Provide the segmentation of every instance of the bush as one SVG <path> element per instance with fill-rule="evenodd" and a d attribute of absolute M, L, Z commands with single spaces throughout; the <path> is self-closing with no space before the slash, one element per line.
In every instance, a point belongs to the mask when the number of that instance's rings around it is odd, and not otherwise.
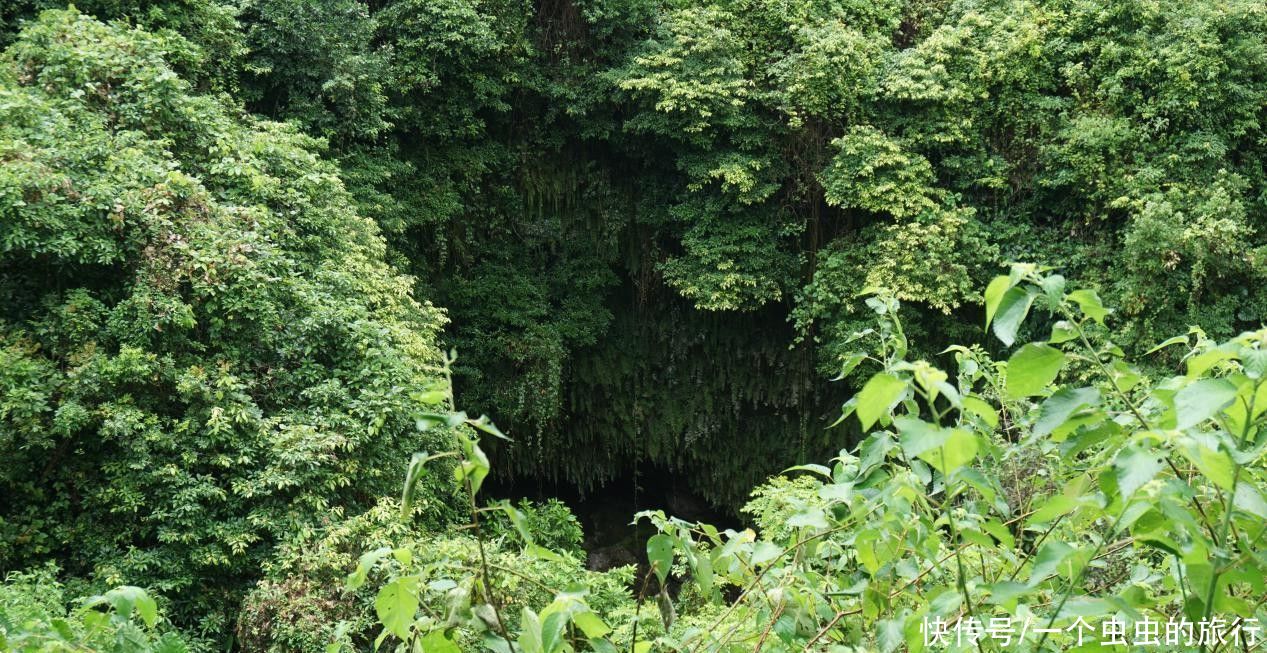
<path fill-rule="evenodd" d="M 342 640 L 358 650 L 367 649 L 381 632 L 375 620 L 375 595 L 370 585 L 348 591 L 343 582 L 363 554 L 390 545 L 407 552 L 407 563 L 392 561 L 402 568 L 427 570 L 432 589 L 421 609 L 431 615 L 445 612 L 448 592 L 475 592 L 464 572 L 477 566 L 479 555 L 475 539 L 460 533 L 423 533 L 399 520 L 400 502 L 386 499 L 366 513 L 313 532 L 283 547 L 266 575 L 248 595 L 238 624 L 238 642 L 246 651 L 325 651 L 328 644 Z M 579 583 L 587 586 L 591 603 L 605 611 L 631 607 L 627 587 L 632 581 L 631 567 L 600 574 L 584 570 L 583 558 L 565 551 L 546 559 L 521 552 L 519 536 L 504 533 L 491 537 L 485 554 L 497 572 L 495 591 L 510 598 L 510 605 L 534 605 L 548 601 L 557 592 Z M 541 512 L 558 517 L 569 514 L 548 502 Z M 380 582 L 397 569 L 374 570 L 372 578 Z"/>
<path fill-rule="evenodd" d="M 69 575 L 146 585 L 174 599 L 174 619 L 220 634 L 233 622 L 237 602 L 277 543 L 324 514 L 361 511 L 398 485 L 397 452 L 441 445 L 448 437 L 443 430 L 419 434 L 412 409 L 437 378 L 435 337 L 445 319 L 438 310 L 411 298 L 412 279 L 396 275 L 384 262 L 385 247 L 372 222 L 357 215 L 334 167 L 317 158 L 319 143 L 283 125 L 255 120 L 214 98 L 197 95 L 168 65 L 166 38 L 117 24 L 105 24 L 70 11 L 48 11 L 28 25 L 0 60 L 0 318 L 0 445 L 7 457 L 0 473 L 0 568 L 16 568 L 55 557 Z M 433 503 L 433 523 L 443 522 L 443 500 Z"/>
<path fill-rule="evenodd" d="M 62 586 L 58 583 L 54 566 L 23 572 L 15 572 L 8 575 L 0 586 L 0 650 L 26 653 L 72 651 L 112 653 L 184 653 L 190 649 L 180 634 L 170 629 L 162 617 L 155 599 L 142 589 L 129 586 L 119 587 L 102 595 L 80 600 L 77 606 L 68 609 Z"/>
<path fill-rule="evenodd" d="M 576 516 L 566 504 L 553 498 L 540 502 L 534 502 L 523 498 L 515 507 L 523 517 L 523 526 L 533 542 L 549 550 L 567 553 L 584 561 L 585 553 L 582 547 L 584 536 L 582 527 Z M 494 518 L 490 525 L 494 537 L 509 537 L 513 540 L 520 538 L 514 532 L 514 528 L 509 519 L 503 514 L 494 513 Z"/>

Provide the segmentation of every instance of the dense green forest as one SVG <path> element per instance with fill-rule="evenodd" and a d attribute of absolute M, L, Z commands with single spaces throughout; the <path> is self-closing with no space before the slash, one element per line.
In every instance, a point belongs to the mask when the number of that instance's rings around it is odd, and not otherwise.
<path fill-rule="evenodd" d="M 1253 651 L 1267 633 L 1267 213 L 1267 4 L 1249 0 L 82 0 L 7 0 L 0 10 L 0 651 L 356 651 L 388 647 L 413 653 L 728 653 L 742 651 Z M 636 555 L 623 566 L 594 561 L 595 516 L 576 513 L 580 503 L 614 506 Z M 677 494 L 709 504 L 682 515 Z"/>

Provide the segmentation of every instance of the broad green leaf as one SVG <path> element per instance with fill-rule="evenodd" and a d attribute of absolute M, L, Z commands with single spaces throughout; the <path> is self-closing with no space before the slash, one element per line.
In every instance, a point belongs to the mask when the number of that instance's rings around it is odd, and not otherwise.
<path fill-rule="evenodd" d="M 1105 308 L 1097 293 L 1092 290 L 1083 289 L 1076 290 L 1068 294 L 1068 299 L 1077 303 L 1083 314 L 1100 324 L 1104 324 L 1104 319 L 1111 311 Z"/>
<path fill-rule="evenodd" d="M 1048 340 L 1048 344 L 1058 344 L 1071 341 L 1078 338 L 1078 334 L 1074 327 L 1067 321 L 1061 320 L 1053 324 L 1051 333 Z"/>
<path fill-rule="evenodd" d="M 941 428 L 915 418 L 904 416 L 895 420 L 901 434 L 901 446 L 908 456 L 919 458 L 945 475 L 950 473 L 975 459 L 978 452 L 979 444 L 975 435 L 967 430 Z"/>
<path fill-rule="evenodd" d="M 998 276 L 991 281 L 984 292 L 984 301 L 986 318 L 984 326 L 989 327 L 997 311 L 1005 293 L 1014 285 L 1008 276 Z"/>
<path fill-rule="evenodd" d="M 1066 284 L 1066 280 L 1062 275 L 1056 274 L 1052 274 L 1042 278 L 1039 282 L 1039 284 L 1050 303 L 1053 306 L 1059 303 L 1064 292 Z"/>
<path fill-rule="evenodd" d="M 136 609 L 144 624 L 148 627 L 152 628 L 156 625 L 158 617 L 157 605 L 155 600 L 147 593 L 142 589 L 136 598 Z"/>
<path fill-rule="evenodd" d="M 947 475 L 975 460 L 979 450 L 979 444 L 976 434 L 963 429 L 951 429 L 943 446 L 939 451 L 927 453 L 920 458 L 944 474 Z"/>
<path fill-rule="evenodd" d="M 1234 498 L 1234 505 L 1239 509 L 1254 515 L 1261 519 L 1267 520 L 1267 503 L 1260 492 L 1251 483 L 1239 483 L 1236 487 Z"/>
<path fill-rule="evenodd" d="M 1083 407 L 1094 406 L 1098 405 L 1101 398 L 1099 390 L 1093 387 L 1075 388 L 1066 387 L 1057 391 L 1045 400 L 1040 408 L 1039 417 L 1033 429 L 1034 434 L 1038 436 L 1044 436 L 1053 432 L 1071 416 Z"/>
<path fill-rule="evenodd" d="M 705 597 L 712 596 L 714 577 L 712 559 L 709 555 L 698 555 L 692 568 L 694 578 L 698 587 Z"/>
<path fill-rule="evenodd" d="M 510 438 L 500 431 L 492 421 L 486 415 L 482 415 L 477 419 L 467 419 L 466 423 L 484 432 L 503 440 L 510 441 Z"/>
<path fill-rule="evenodd" d="M 423 653 L 462 653 L 460 647 L 444 635 L 444 630 L 433 630 L 421 639 L 422 649 Z"/>
<path fill-rule="evenodd" d="M 600 638 L 605 636 L 613 630 L 594 612 L 580 612 L 573 615 L 573 621 L 576 625 L 584 633 L 587 638 Z"/>
<path fill-rule="evenodd" d="M 786 524 L 792 528 L 804 528 L 823 529 L 828 527 L 825 513 L 821 508 L 815 507 L 810 507 L 806 509 L 798 512 L 786 520 Z"/>
<path fill-rule="evenodd" d="M 542 631 L 543 627 L 539 615 L 527 607 L 523 607 L 521 611 L 521 621 L 518 642 L 523 653 L 545 653 Z"/>
<path fill-rule="evenodd" d="M 1174 400 L 1176 419 L 1176 428 L 1181 429 L 1191 428 L 1215 416 L 1235 399 L 1237 391 L 1234 385 L 1224 379 L 1200 379 L 1188 385 L 1177 393 Z"/>
<path fill-rule="evenodd" d="M 895 419 L 895 425 L 899 428 L 901 446 L 908 458 L 919 457 L 928 452 L 936 450 L 944 445 L 949 436 L 948 430 L 911 416 L 902 416 Z"/>
<path fill-rule="evenodd" d="M 567 612 L 560 611 L 549 614 L 542 620 L 541 637 L 542 649 L 544 653 L 557 653 L 563 647 L 563 634 L 569 620 L 569 616 Z"/>
<path fill-rule="evenodd" d="M 1011 581 L 1005 581 L 986 586 L 990 595 L 986 598 L 985 603 L 993 605 L 1005 605 L 1017 598 L 1027 594 L 1033 589 L 1029 585 Z"/>
<path fill-rule="evenodd" d="M 1252 379 L 1259 379 L 1267 375 L 1267 349 L 1256 349 L 1244 348 L 1241 352 L 1240 357 L 1247 376 Z"/>
<path fill-rule="evenodd" d="M 751 566 L 756 567 L 775 559 L 782 551 L 779 546 L 766 540 L 761 540 L 754 545 L 752 555 L 750 561 Z"/>
<path fill-rule="evenodd" d="M 1187 334 L 1182 336 L 1175 336 L 1168 339 L 1146 351 L 1145 356 L 1150 355 L 1168 347 L 1178 344 L 1187 344 L 1189 337 Z"/>
<path fill-rule="evenodd" d="M 559 562 L 565 559 L 557 553 L 537 544 L 530 543 L 525 546 L 523 550 L 524 554 L 536 559 L 550 561 Z"/>
<path fill-rule="evenodd" d="M 1132 446 L 1120 451 L 1114 460 L 1113 469 L 1119 492 L 1124 500 L 1129 500 L 1141 486 L 1152 480 L 1164 466 L 1162 455 L 1156 452 L 1146 450 L 1140 447 Z"/>
<path fill-rule="evenodd" d="M 458 441 L 464 452 L 464 458 L 454 469 L 454 476 L 456 481 L 461 484 L 469 480 L 472 494 L 478 493 L 490 469 L 488 458 L 473 438 L 461 437 Z"/>
<path fill-rule="evenodd" d="M 841 365 L 841 370 L 839 374 L 831 380 L 836 381 L 846 378 L 856 369 L 858 365 L 866 359 L 866 354 L 855 352 L 843 357 Z"/>
<path fill-rule="evenodd" d="M 448 397 L 448 393 L 444 390 L 439 389 L 422 392 L 413 397 L 421 403 L 432 405 L 442 404 Z"/>
<path fill-rule="evenodd" d="M 1057 541 L 1049 541 L 1043 544 L 1034 560 L 1029 579 L 1029 585 L 1034 586 L 1054 574 L 1062 574 L 1069 577 L 1071 566 L 1067 561 L 1076 549 L 1063 542 Z"/>
<path fill-rule="evenodd" d="M 1039 394 L 1055 379 L 1064 363 L 1066 357 L 1060 350 L 1041 343 L 1030 343 L 1018 350 L 1008 361 L 1005 388 L 1006 393 L 1013 398 L 1029 397 Z"/>
<path fill-rule="evenodd" d="M 391 547 L 380 547 L 360 555 L 359 559 L 357 569 L 346 578 L 345 585 L 345 589 L 352 591 L 357 589 L 365 582 L 369 570 L 378 562 L 392 553 Z"/>
<path fill-rule="evenodd" d="M 1196 466 L 1204 476 L 1226 491 L 1231 491 L 1234 484 L 1235 463 L 1227 453 L 1219 449 L 1219 444 L 1216 439 L 1207 435 L 1198 435 L 1184 439 L 1180 450 L 1188 460 Z"/>
<path fill-rule="evenodd" d="M 375 599 L 375 610 L 379 621 L 387 631 L 403 640 L 408 640 L 410 628 L 415 619 L 419 604 L 416 590 L 419 577 L 413 576 L 404 576 L 392 580 L 380 589 Z"/>
<path fill-rule="evenodd" d="M 963 396 L 962 405 L 964 410 L 981 418 L 991 428 L 997 428 L 999 421 L 998 414 L 994 407 L 979 397 L 973 395 Z"/>
<path fill-rule="evenodd" d="M 876 627 L 877 642 L 879 646 L 880 653 L 891 653 L 899 649 L 904 642 L 904 622 L 900 619 L 888 619 L 877 622 Z"/>
<path fill-rule="evenodd" d="M 1003 547 L 1010 548 L 1015 547 L 1015 538 L 1007 526 L 997 519 L 990 519 L 982 524 L 984 530 L 999 541 Z"/>
<path fill-rule="evenodd" d="M 1076 498 L 1061 494 L 1051 496 L 1042 503 L 1027 520 L 1027 525 L 1043 524 L 1073 511 L 1080 505 Z"/>
<path fill-rule="evenodd" d="M 665 581 L 672 566 L 674 555 L 674 539 L 669 535 L 661 533 L 649 538 L 646 545 L 647 549 L 648 560 L 662 585 Z"/>
<path fill-rule="evenodd" d="M 1187 377 L 1192 378 L 1199 377 L 1216 364 L 1222 361 L 1232 358 L 1233 354 L 1221 348 L 1214 348 L 1191 357 L 1187 361 Z"/>
<path fill-rule="evenodd" d="M 876 575 L 881 568 L 895 558 L 899 550 L 899 542 L 890 535 L 885 534 L 873 529 L 867 529 L 858 534 L 854 543 L 854 550 L 858 560 L 870 575 Z"/>
<path fill-rule="evenodd" d="M 889 409 L 906 389 L 906 383 L 891 374 L 885 373 L 878 373 L 871 378 L 857 395 L 858 402 L 855 413 L 863 430 L 869 430 L 881 416 L 886 415 Z"/>
<path fill-rule="evenodd" d="M 998 310 L 994 316 L 993 331 L 996 337 L 1007 346 L 1011 346 L 1014 342 L 1020 326 L 1026 317 L 1035 298 L 1035 294 L 1020 287 L 1013 287 L 1006 292 L 1000 300 Z"/>

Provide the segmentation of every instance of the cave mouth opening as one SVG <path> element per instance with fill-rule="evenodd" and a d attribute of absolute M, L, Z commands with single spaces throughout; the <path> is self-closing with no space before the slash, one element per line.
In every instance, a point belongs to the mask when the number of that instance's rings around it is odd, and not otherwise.
<path fill-rule="evenodd" d="M 628 564 L 644 565 L 646 561 L 645 541 L 656 531 L 646 519 L 633 524 L 636 513 L 647 510 L 662 510 L 668 515 L 692 522 L 709 523 L 720 530 L 744 528 L 744 523 L 736 513 L 717 507 L 692 489 L 687 476 L 664 467 L 644 463 L 636 473 L 625 473 L 585 492 L 573 484 L 527 477 L 490 484 L 491 495 L 514 502 L 525 499 L 540 503 L 554 498 L 568 506 L 581 524 L 584 536 L 582 545 L 587 555 L 586 566 L 595 571 Z"/>

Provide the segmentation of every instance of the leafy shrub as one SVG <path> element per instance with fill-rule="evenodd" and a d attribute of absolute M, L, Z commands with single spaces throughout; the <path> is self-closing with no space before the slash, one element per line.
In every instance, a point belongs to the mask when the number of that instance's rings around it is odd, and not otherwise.
<path fill-rule="evenodd" d="M 445 432 L 418 433 L 410 409 L 435 379 L 435 335 L 445 320 L 439 311 L 411 298 L 412 280 L 396 275 L 383 261 L 385 248 L 372 222 L 358 216 L 333 167 L 317 158 L 318 143 L 283 125 L 255 120 L 214 98 L 197 95 L 166 63 L 167 39 L 119 24 L 105 24 L 71 11 L 48 11 L 25 29 L 0 59 L 0 327 L 0 445 L 7 457 L 0 474 L 0 568 L 17 568 L 47 558 L 57 558 L 70 576 L 94 576 L 100 583 L 139 583 L 170 596 L 181 624 L 201 620 L 207 632 L 224 632 L 244 591 L 278 542 L 324 513 L 362 510 L 399 483 L 390 462 L 400 446 L 409 449 L 446 440 Z M 443 522 L 443 501 L 434 503 L 433 523 Z"/>
<path fill-rule="evenodd" d="M 516 504 L 515 508 L 523 518 L 522 526 L 526 531 L 531 541 L 547 549 L 558 552 L 565 552 L 583 560 L 586 555 L 582 547 L 584 535 L 581 525 L 576 516 L 566 504 L 556 499 L 551 498 L 541 502 L 535 502 L 525 499 Z M 494 537 L 520 537 L 514 534 L 514 527 L 509 518 L 502 514 L 494 514 L 494 518 L 490 523 L 490 534 Z"/>
<path fill-rule="evenodd" d="M 1004 361 L 994 361 L 980 348 L 952 347 L 954 374 L 911 357 L 896 298 L 884 291 L 867 298 L 880 326 L 856 339 L 874 347 L 849 359 L 846 376 L 866 359 L 879 368 L 843 409 L 842 419 L 855 419 L 870 434 L 854 451 L 842 451 L 829 465 L 795 466 L 796 479 L 775 479 L 756 491 L 749 507 L 760 530 L 726 531 L 653 512 L 639 514 L 660 531 L 647 541 L 648 571 L 640 581 L 633 612 L 602 610 L 581 585 L 562 590 L 537 613 L 525 595 L 496 590 L 502 569 L 487 563 L 475 497 L 489 466 L 474 437 L 459 430 L 459 451 L 413 458 L 405 490 L 438 456 L 458 459 L 455 478 L 469 495 L 475 552 L 464 563 L 440 569 L 408 548 L 381 547 L 364 555 L 348 583 L 354 589 L 385 569 L 375 602 L 384 640 L 394 636 L 398 649 L 452 650 L 477 643 L 494 652 L 520 648 L 526 653 L 611 652 L 616 646 L 681 651 L 1102 650 L 1111 633 L 1154 633 L 1171 622 L 1187 634 L 1168 644 L 1145 639 L 1143 646 L 1174 651 L 1255 646 L 1267 615 L 1267 468 L 1267 329 L 1215 344 L 1196 329 L 1157 347 L 1185 346 L 1186 372 L 1154 381 L 1126 360 L 1107 327 L 1111 313 L 1091 290 L 1067 290 L 1064 277 L 1021 264 L 987 286 L 986 325 L 1009 347 L 1035 306 L 1046 312 L 1047 340 L 1022 344 Z M 552 559 L 525 534 L 527 555 Z M 648 620 L 642 607 L 654 595 L 659 619 Z M 523 515 L 502 503 L 511 522 L 522 528 Z M 439 421 L 472 423 L 459 413 Z M 482 421 L 470 425 L 501 434 Z"/>
<path fill-rule="evenodd" d="M 47 567 L 27 572 L 15 572 L 8 575 L 0 586 L 0 650 L 24 653 L 74 651 L 110 653 L 184 653 L 189 650 L 185 641 L 164 622 L 154 598 L 140 588 L 125 586 L 77 602 L 79 606 L 68 609 L 62 586 L 55 579 L 56 568 Z"/>
<path fill-rule="evenodd" d="M 1030 266 L 1017 266 L 986 289 L 987 322 L 1001 341 L 1010 346 L 1034 306 L 1045 309 L 1048 340 L 1020 345 L 1006 361 L 994 361 L 979 348 L 951 347 L 958 368 L 952 375 L 923 360 L 910 360 L 896 300 L 883 294 L 867 299 L 882 323 L 869 337 L 876 350 L 850 359 L 845 375 L 866 358 L 881 368 L 846 405 L 843 418 L 854 418 L 872 434 L 855 450 L 842 452 L 829 466 L 807 465 L 796 468 L 814 480 L 774 481 L 758 493 L 752 508 L 764 524 L 760 538 L 648 514 L 661 531 L 648 545 L 649 556 L 661 577 L 679 560 L 700 592 L 721 604 L 720 585 L 742 588 L 741 596 L 707 626 L 673 630 L 658 643 L 672 649 L 749 650 L 799 650 L 835 644 L 867 650 L 1069 650 L 1110 631 L 1104 624 L 1115 623 L 1127 634 L 1184 622 L 1196 634 L 1157 650 L 1210 650 L 1225 644 L 1249 647 L 1262 640 L 1267 482 L 1262 456 L 1267 449 L 1267 331 L 1251 332 L 1217 344 L 1198 331 L 1168 340 L 1158 348 L 1185 346 L 1186 373 L 1153 381 L 1127 361 L 1106 327 L 1111 313 L 1091 290 L 1066 290 L 1064 278 Z M 990 624 L 1011 623 L 1011 638 L 963 635 Z M 929 636 L 941 623 L 949 635 Z"/>
<path fill-rule="evenodd" d="M 477 592 L 464 572 L 477 567 L 480 555 L 474 538 L 462 533 L 421 533 L 400 520 L 400 502 L 387 499 L 362 515 L 330 525 L 282 548 L 268 574 L 248 595 L 238 625 L 238 641 L 246 651 L 323 651 L 331 642 L 344 642 L 358 650 L 366 649 L 382 631 L 376 628 L 376 596 L 369 585 L 346 591 L 343 583 L 363 553 L 394 546 L 397 556 L 374 563 L 384 568 L 365 572 L 378 583 L 392 576 L 424 570 L 431 585 L 418 608 L 428 614 L 441 614 L 452 607 L 447 603 L 454 594 Z M 631 569 L 625 568 L 601 574 L 584 570 L 584 558 L 566 550 L 546 557 L 524 553 L 519 535 L 501 532 L 491 536 L 484 554 L 497 573 L 493 591 L 507 597 L 507 607 L 547 603 L 557 591 L 581 583 L 588 587 L 589 601 L 599 609 L 613 611 L 631 606 L 626 587 L 632 582 Z M 540 513 L 564 518 L 561 523 L 574 523 L 575 518 L 552 502 L 544 505 Z M 467 631 L 464 642 L 477 647 L 477 635 Z"/>

